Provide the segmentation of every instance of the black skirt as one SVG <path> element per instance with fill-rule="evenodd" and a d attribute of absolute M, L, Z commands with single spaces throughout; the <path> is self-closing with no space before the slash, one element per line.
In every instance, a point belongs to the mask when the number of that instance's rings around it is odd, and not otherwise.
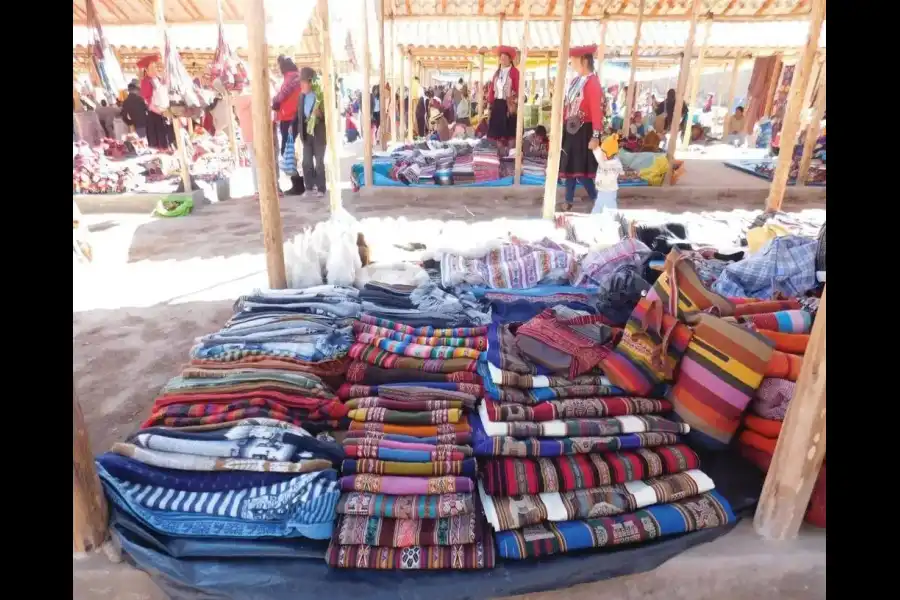
<path fill-rule="evenodd" d="M 585 121 L 575 134 L 570 134 L 564 128 L 561 150 L 559 177 L 564 178 L 590 177 L 594 178 L 598 168 L 598 163 L 593 153 L 588 147 L 593 131 L 591 123 Z"/>
<path fill-rule="evenodd" d="M 515 115 L 509 115 L 507 101 L 504 99 L 496 99 L 492 102 L 487 138 L 494 140 L 505 141 L 511 138 L 515 139 L 516 131 L 516 119 Z"/>
<path fill-rule="evenodd" d="M 148 110 L 147 121 L 147 145 L 153 148 L 167 150 L 175 143 L 175 138 L 173 124 L 160 114 Z"/>

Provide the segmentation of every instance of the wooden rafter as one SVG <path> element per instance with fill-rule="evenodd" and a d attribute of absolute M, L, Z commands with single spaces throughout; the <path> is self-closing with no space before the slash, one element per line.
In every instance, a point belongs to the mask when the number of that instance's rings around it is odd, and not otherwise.
<path fill-rule="evenodd" d="M 625 10 L 629 4 L 629 0 L 623 0 L 620 5 L 619 9 L 616 13 L 620 15 L 625 15 Z"/>
<path fill-rule="evenodd" d="M 733 11 L 736 4 L 737 4 L 737 0 L 730 0 L 729 4 L 727 5 L 723 11 L 723 15 L 727 15 Z"/>
<path fill-rule="evenodd" d="M 774 0 L 764 0 L 761 6 L 757 10 L 754 14 L 754 16 L 759 16 L 765 14 L 772 4 L 773 4 Z"/>
<path fill-rule="evenodd" d="M 546 15 L 549 17 L 554 15 L 556 8 L 557 0 L 550 0 L 549 4 L 548 5 L 548 9 Z"/>
<path fill-rule="evenodd" d="M 581 14 L 583 16 L 587 16 L 590 14 L 590 10 L 593 3 L 593 0 L 585 0 L 585 1 Z"/>
<path fill-rule="evenodd" d="M 128 17 L 124 11 L 119 7 L 116 4 L 112 3 L 108 0 L 98 0 L 102 5 L 114 15 L 126 22 L 128 21 Z"/>
<path fill-rule="evenodd" d="M 479 0 L 478 7 L 478 13 L 476 13 L 480 16 L 484 15 L 484 8 L 485 0 Z"/>
<path fill-rule="evenodd" d="M 192 0 L 179 0 L 179 4 L 184 8 L 186 12 L 196 19 L 202 19 L 202 14 L 196 6 Z"/>
<path fill-rule="evenodd" d="M 87 18 L 86 13 L 83 9 L 73 2 L 73 12 L 79 17 L 77 18 L 86 19 Z"/>
<path fill-rule="evenodd" d="M 659 0 L 649 13 L 649 16 L 654 16 L 658 14 L 662 8 L 664 4 L 664 0 Z"/>
<path fill-rule="evenodd" d="M 224 16 L 229 19 L 240 20 L 240 15 L 231 0 L 223 0 L 223 8 Z"/>
<path fill-rule="evenodd" d="M 809 5 L 809 0 L 800 0 L 791 12 L 792 15 L 800 14 L 803 13 L 808 12 L 809 8 L 808 3 Z"/>

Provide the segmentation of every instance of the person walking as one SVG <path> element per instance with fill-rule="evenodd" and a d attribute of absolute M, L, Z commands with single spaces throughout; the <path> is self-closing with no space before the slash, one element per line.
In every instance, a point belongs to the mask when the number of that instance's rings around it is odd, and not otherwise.
<path fill-rule="evenodd" d="M 272 109 L 275 111 L 281 137 L 280 155 L 284 156 L 289 136 L 296 142 L 298 135 L 297 126 L 298 108 L 301 94 L 300 75 L 299 70 L 291 58 L 280 55 L 277 59 L 278 66 L 283 76 L 283 80 L 280 90 L 272 100 Z M 284 195 L 302 195 L 305 190 L 303 177 L 295 172 L 289 176 L 293 185 Z"/>
<path fill-rule="evenodd" d="M 299 122 L 299 134 L 303 144 L 302 163 L 303 176 L 308 190 L 304 195 L 311 194 L 314 186 L 316 190 L 315 195 L 320 198 L 324 197 L 326 190 L 324 161 L 326 146 L 326 133 L 322 99 L 312 87 L 316 77 L 315 71 L 307 66 L 300 70 L 300 96 L 298 116 Z"/>

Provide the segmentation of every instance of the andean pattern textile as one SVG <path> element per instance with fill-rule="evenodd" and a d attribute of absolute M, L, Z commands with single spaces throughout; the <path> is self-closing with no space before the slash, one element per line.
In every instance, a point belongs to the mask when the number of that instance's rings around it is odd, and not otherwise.
<path fill-rule="evenodd" d="M 482 535 L 480 515 L 466 514 L 457 516 L 435 519 L 398 519 L 386 517 L 343 515 L 339 516 L 335 526 L 334 541 L 342 545 L 365 545 L 400 548 L 414 546 L 444 546 L 472 544 Z"/>
<path fill-rule="evenodd" d="M 337 514 L 361 516 L 390 517 L 396 519 L 436 519 L 475 514 L 475 506 L 472 493 L 457 493 L 430 495 L 417 495 L 395 496 L 364 492 L 350 492 L 342 495 L 336 509 Z"/>

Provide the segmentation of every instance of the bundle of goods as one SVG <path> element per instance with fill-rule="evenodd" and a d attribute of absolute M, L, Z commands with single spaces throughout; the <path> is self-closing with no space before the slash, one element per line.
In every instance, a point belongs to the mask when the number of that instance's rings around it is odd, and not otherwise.
<path fill-rule="evenodd" d="M 125 143 L 111 138 L 103 138 L 99 146 L 105 156 L 112 159 L 120 159 L 126 157 L 130 152 Z"/>
<path fill-rule="evenodd" d="M 343 374 L 352 337 L 349 324 L 359 311 L 355 290 L 324 286 L 310 289 L 258 292 L 237 300 L 236 313 L 221 331 L 201 338 L 191 351 L 189 364 L 163 388 L 141 430 L 96 459 L 99 475 L 112 507 L 114 524 L 131 532 L 145 532 L 143 536 L 177 540 L 182 556 L 215 554 L 225 547 L 230 558 L 301 552 L 304 539 L 325 540 L 331 537 L 340 490 L 335 469 L 345 456 L 341 445 L 314 432 L 333 427 L 348 413 L 325 380 Z"/>
<path fill-rule="evenodd" d="M 368 282 L 360 293 L 364 313 L 353 325 L 356 340 L 349 352 L 354 361 L 347 372 L 347 382 L 337 391 L 348 409 L 350 426 L 343 443 L 347 457 L 342 466 L 341 495 L 337 510 L 339 515 L 325 561 L 332 567 L 364 569 L 478 569 L 494 567 L 493 539 L 485 527 L 482 512 L 474 494 L 477 472 L 471 444 L 470 416 L 482 389 L 475 371 L 486 350 L 487 317 L 430 283 L 417 287 Z"/>
<path fill-rule="evenodd" d="M 500 168 L 499 151 L 496 142 L 487 139 L 483 139 L 478 142 L 473 151 L 473 169 L 476 182 L 494 181 L 500 178 Z"/>
<path fill-rule="evenodd" d="M 122 193 L 135 189 L 143 182 L 143 178 L 134 168 L 113 162 L 103 155 L 103 150 L 92 150 L 85 142 L 74 143 L 73 170 L 73 194 L 91 194 Z"/>

